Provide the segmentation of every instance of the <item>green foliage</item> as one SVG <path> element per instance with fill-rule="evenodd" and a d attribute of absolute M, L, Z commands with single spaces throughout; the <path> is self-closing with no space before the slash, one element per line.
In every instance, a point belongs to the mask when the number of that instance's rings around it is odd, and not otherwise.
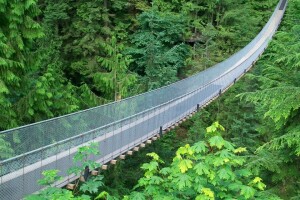
<path fill-rule="evenodd" d="M 55 182 L 60 180 L 61 178 L 58 174 L 59 170 L 45 170 L 47 171 L 43 171 L 42 174 L 44 177 L 42 179 L 38 180 L 38 182 L 40 185 L 47 186 L 51 186 L 51 184 L 55 183 Z"/>
<path fill-rule="evenodd" d="M 27 200 L 45 199 L 46 200 L 58 200 L 56 199 L 65 200 L 91 200 L 91 194 L 97 194 L 100 188 L 104 186 L 103 180 L 103 176 L 101 175 L 90 177 L 81 184 L 79 179 L 75 181 L 75 187 L 73 191 L 70 191 L 66 189 L 53 187 L 51 185 L 62 179 L 58 174 L 59 170 L 47 170 L 42 172 L 44 177 L 38 181 L 39 185 L 48 186 L 37 195 L 30 195 L 25 198 Z M 100 167 L 100 165 L 94 161 L 90 160 L 89 161 L 89 157 L 93 155 L 97 155 L 99 152 L 97 143 L 92 143 L 89 145 L 80 147 L 76 153 L 73 159 L 74 163 L 79 163 L 82 165 L 72 167 L 68 172 L 73 173 L 79 177 L 83 176 L 86 169 L 93 170 Z M 102 197 L 100 195 L 95 199 L 101 199 Z M 85 194 L 78 194 L 79 191 Z"/>
<path fill-rule="evenodd" d="M 73 158 L 74 166 L 69 169 L 69 174 L 71 174 L 73 173 L 78 176 L 83 176 L 86 166 L 89 170 L 93 170 L 100 167 L 100 165 L 96 162 L 89 159 L 90 156 L 93 155 L 98 155 L 99 153 L 98 148 L 98 144 L 96 143 L 91 143 L 90 145 L 86 146 L 79 147 L 78 151 L 76 153 Z"/>
<path fill-rule="evenodd" d="M 240 95 L 246 100 L 252 102 L 256 105 L 256 109 L 259 115 L 263 116 L 262 120 L 263 124 L 258 128 L 259 132 L 267 138 L 266 142 L 258 148 L 257 154 L 248 165 L 258 171 L 267 170 L 271 175 L 274 186 L 276 191 L 284 196 L 291 198 L 299 193 L 299 182 L 297 177 L 299 177 L 299 170 L 294 170 L 299 166 L 300 144 L 300 127 L 299 125 L 300 109 L 299 66 L 299 53 L 300 49 L 299 42 L 299 26 L 294 24 L 295 20 L 299 20 L 299 1 L 290 1 L 287 11 L 287 15 L 280 30 L 276 35 L 274 40 L 272 41 L 266 54 L 258 65 L 260 72 L 256 77 L 259 83 L 258 91 L 247 93 Z M 287 188 L 284 190 L 281 188 Z"/>
<path fill-rule="evenodd" d="M 15 90 L 20 91 L 22 88 L 20 83 L 25 73 L 32 69 L 33 60 L 27 59 L 32 55 L 30 51 L 34 40 L 43 36 L 40 25 L 33 19 L 40 13 L 35 0 L 26 0 L 21 2 L 11 1 L 1 1 L 0 4 L 0 67 L 0 110 L 2 111 L 0 114 L 0 130 L 3 129 L 11 128 L 17 125 L 16 119 L 16 115 L 12 108 L 15 96 Z"/>
<path fill-rule="evenodd" d="M 284 87 L 277 87 L 251 93 L 247 95 L 246 100 L 250 101 L 257 104 L 261 104 L 263 108 L 261 108 L 268 111 L 264 115 L 264 117 L 270 117 L 276 124 L 277 128 L 279 128 L 285 124 L 290 116 L 297 111 L 300 107 L 300 91 L 299 87 L 289 86 Z M 263 102 L 269 102 L 266 104 Z"/>
<path fill-rule="evenodd" d="M 87 195 L 83 195 L 76 197 L 71 193 L 73 192 L 64 189 L 58 188 L 49 188 L 45 190 L 44 190 L 38 195 L 31 195 L 25 198 L 27 200 L 89 200 L 92 199 L 88 196 Z"/>
<path fill-rule="evenodd" d="M 186 28 L 185 25 L 185 18 L 181 15 L 173 13 L 163 13 L 158 11 L 156 7 L 154 7 L 139 15 L 138 19 L 139 25 L 139 30 L 133 35 L 132 42 L 134 46 L 127 51 L 132 55 L 134 61 L 130 67 L 139 74 L 143 76 L 149 90 L 157 88 L 167 84 L 169 84 L 178 80 L 177 75 L 179 69 L 183 66 L 188 54 L 188 49 L 186 45 L 182 43 L 183 39 L 183 34 Z"/>
<path fill-rule="evenodd" d="M 86 182 L 80 187 L 80 191 L 85 192 L 83 193 L 87 192 L 96 194 L 98 191 L 100 187 L 104 186 L 103 181 L 102 183 L 103 178 L 104 177 L 100 175 L 94 178 L 90 179 Z"/>
<path fill-rule="evenodd" d="M 131 61 L 130 56 L 124 56 L 120 53 L 123 49 L 123 45 L 117 43 L 117 39 L 113 36 L 108 42 L 101 45 L 103 49 L 107 52 L 107 57 L 99 57 L 98 60 L 101 66 L 100 70 L 93 75 L 93 77 L 97 90 L 102 92 L 104 96 L 111 97 L 108 99 L 112 99 L 111 95 L 114 94 L 114 100 L 120 100 L 124 95 L 125 97 L 128 95 L 128 91 L 130 87 L 134 86 L 136 79 L 136 75 L 128 71 L 128 67 Z"/>
<path fill-rule="evenodd" d="M 100 199 L 111 200 L 118 200 L 118 199 L 110 195 L 108 195 L 110 194 L 105 191 L 101 192 L 95 199 L 96 200 L 100 200 L 98 199 L 102 200 Z"/>
<path fill-rule="evenodd" d="M 107 0 L 98 0 L 96 1 L 87 1 L 83 2 L 79 1 L 68 2 L 69 9 L 67 13 L 69 17 L 66 26 L 62 28 L 62 32 L 64 45 L 61 50 L 63 54 L 63 59 L 67 60 L 64 70 L 67 74 L 69 79 L 72 80 L 73 84 L 79 86 L 85 84 L 93 91 L 97 87 L 94 87 L 93 74 L 100 71 L 97 61 L 99 56 L 106 56 L 105 49 L 102 49 L 102 44 L 106 43 L 106 39 L 112 35 L 111 22 Z M 101 91 L 96 91 L 96 95 L 101 96 Z"/>
<path fill-rule="evenodd" d="M 32 122 L 39 121 L 60 115 L 65 114 L 76 111 L 78 108 L 78 101 L 75 97 L 75 88 L 71 84 L 66 82 L 62 76 L 60 75 L 60 71 L 52 68 L 51 64 L 46 70 L 43 75 L 39 76 L 36 80 L 32 81 L 30 87 L 26 88 L 26 93 L 23 93 L 24 96 L 16 103 L 15 108 L 19 116 L 20 124 L 23 122 Z"/>
<path fill-rule="evenodd" d="M 53 187 L 51 185 L 63 178 L 59 176 L 56 174 L 60 171 L 56 170 L 47 170 L 42 172 L 42 173 L 44 177 L 38 181 L 39 184 L 43 186 L 47 186 L 47 188 L 43 190 L 37 195 L 30 195 L 24 198 L 27 200 L 52 200 L 56 199 L 61 200 L 80 200 L 78 199 L 86 200 L 90 200 L 90 197 L 86 195 L 83 195 L 79 197 L 75 197 L 73 193 L 70 191 L 64 189 Z"/>
<path fill-rule="evenodd" d="M 95 194 L 97 193 L 100 187 L 104 186 L 103 180 L 103 176 L 99 175 L 95 177 L 87 177 L 86 178 L 85 173 L 90 171 L 95 170 L 100 167 L 100 164 L 92 160 L 90 160 L 90 156 L 99 154 L 98 145 L 97 143 L 90 143 L 90 145 L 86 146 L 79 147 L 78 151 L 76 153 L 73 158 L 74 165 L 68 171 L 69 174 L 73 174 L 73 173 L 80 178 L 75 181 L 75 187 L 73 191 L 73 194 L 77 194 L 77 190 L 79 189 L 79 191 L 86 193 Z M 83 178 L 85 182 L 80 185 L 80 182 Z"/>
<path fill-rule="evenodd" d="M 246 159 L 239 154 L 245 151 L 245 148 L 235 148 L 233 144 L 223 139 L 221 134 L 225 129 L 217 122 L 207 128 L 206 139 L 196 143 L 192 146 L 186 145 L 178 149 L 172 163 L 169 167 L 159 168 L 162 162 L 156 153 L 147 154 L 152 157 L 152 162 L 143 164 L 142 169 L 146 170 L 144 177 L 140 179 L 136 187 L 140 192 L 134 192 L 129 197 L 130 199 L 138 196 L 142 199 L 229 199 L 233 198 L 244 199 L 264 199 L 262 192 L 266 187 L 261 178 L 253 176 L 252 172 L 245 167 Z"/>
<path fill-rule="evenodd" d="M 11 148 L 11 144 L 9 142 L 5 141 L 5 135 L 0 135 L 0 159 L 10 158 L 14 153 L 13 149 Z"/>

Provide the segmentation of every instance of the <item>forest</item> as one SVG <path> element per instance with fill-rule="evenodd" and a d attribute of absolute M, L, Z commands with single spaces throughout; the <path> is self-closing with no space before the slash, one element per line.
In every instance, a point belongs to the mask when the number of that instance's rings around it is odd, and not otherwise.
<path fill-rule="evenodd" d="M 190 76 L 226 59 L 243 47 L 255 37 L 270 17 L 278 1 L 274 0 L 152 0 L 87 0 L 83 1 L 61 0 L 26 0 L 20 1 L 0 0 L 0 131 L 32 123 L 119 100 L 164 86 Z M 50 186 L 59 179 L 58 173 L 55 169 L 43 172 L 44 178 L 38 183 L 50 187 L 39 194 L 27 196 L 27 200 L 40 199 L 186 199 L 300 199 L 300 51 L 300 0 L 290 0 L 281 26 L 261 58 L 250 72 L 233 86 L 223 95 L 193 117 L 139 153 L 121 162 L 84 183 L 79 183 L 74 191 Z M 9 145 L 0 134 L 0 158 L 4 159 L 10 157 Z M 86 154 L 97 154 L 93 144 L 80 150 L 74 160 L 84 159 Z M 82 168 L 73 168 L 74 173 L 81 173 Z M 85 161 L 97 168 L 98 164 Z"/>

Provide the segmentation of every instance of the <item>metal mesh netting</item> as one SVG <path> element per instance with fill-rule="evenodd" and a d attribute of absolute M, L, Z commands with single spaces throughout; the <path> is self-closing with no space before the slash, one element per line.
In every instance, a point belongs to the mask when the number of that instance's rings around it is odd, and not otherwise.
<path fill-rule="evenodd" d="M 99 142 L 99 149 L 102 154 L 94 159 L 102 163 L 104 163 L 146 140 L 159 132 L 160 127 L 166 128 L 178 121 L 196 109 L 197 104 L 203 105 L 211 99 L 218 95 L 220 91 L 226 88 L 245 72 L 259 56 L 263 52 L 279 25 L 284 11 L 279 11 L 282 1 L 281 0 L 275 10 L 269 21 L 262 30 L 248 45 L 228 59 L 212 67 L 189 78 L 182 80 L 170 85 L 117 102 L 104 105 L 67 115 L 25 126 L 1 132 L 0 135 L 10 144 L 14 152 L 14 156 L 5 160 L 0 160 L 0 199 L 14 199 L 13 195 L 17 195 L 17 198 L 21 198 L 25 195 L 41 189 L 36 183 L 40 176 L 41 171 L 50 168 L 55 168 L 60 170 L 62 175 L 69 178 L 66 169 L 72 165 L 72 157 L 78 146 L 91 141 Z M 15 179 L 20 179 L 18 183 L 18 189 L 15 188 Z"/>

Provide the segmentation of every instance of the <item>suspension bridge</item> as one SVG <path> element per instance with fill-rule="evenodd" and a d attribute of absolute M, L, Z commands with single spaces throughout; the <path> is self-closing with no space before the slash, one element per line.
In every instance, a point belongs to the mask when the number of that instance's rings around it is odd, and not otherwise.
<path fill-rule="evenodd" d="M 268 22 L 260 32 L 249 44 L 226 60 L 206 70 L 195 75 L 167 86 L 119 101 L 36 123 L 0 132 L 0 136 L 10 145 L 14 155 L 10 158 L 0 160 L 0 200 L 15 199 L 21 199 L 28 195 L 39 191 L 43 188 L 37 182 L 42 176 L 42 171 L 50 169 L 58 169 L 63 179 L 55 184 L 58 188 L 78 178 L 73 174 L 69 175 L 66 170 L 73 165 L 72 159 L 78 148 L 93 142 L 98 142 L 101 155 L 93 156 L 93 159 L 101 164 L 105 164 L 125 154 L 131 154 L 131 150 L 136 150 L 141 146 L 177 125 L 189 116 L 208 104 L 224 92 L 251 68 L 266 48 L 276 31 L 282 19 L 288 0 L 280 0 Z"/>

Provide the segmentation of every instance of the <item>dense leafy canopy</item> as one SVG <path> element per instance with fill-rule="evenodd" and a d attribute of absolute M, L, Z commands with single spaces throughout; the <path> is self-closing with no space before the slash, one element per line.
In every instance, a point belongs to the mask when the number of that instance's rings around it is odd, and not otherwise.
<path fill-rule="evenodd" d="M 261 178 L 253 176 L 252 172 L 244 167 L 246 159 L 240 154 L 247 150 L 244 148 L 235 148 L 233 144 L 223 139 L 220 133 L 225 129 L 217 122 L 207 128 L 207 132 L 204 141 L 197 142 L 192 146 L 187 144 L 176 151 L 176 155 L 169 167 L 160 168 L 160 163 L 164 163 L 155 152 L 147 155 L 153 157 L 150 163 L 143 164 L 142 167 L 145 171 L 144 177 L 139 180 L 137 187 L 142 189 L 141 191 L 132 193 L 128 199 L 136 199 L 137 194 L 141 199 L 220 199 L 230 199 L 234 198 L 241 199 L 266 199 L 266 194 L 258 192 L 266 187 L 263 183 Z"/>

